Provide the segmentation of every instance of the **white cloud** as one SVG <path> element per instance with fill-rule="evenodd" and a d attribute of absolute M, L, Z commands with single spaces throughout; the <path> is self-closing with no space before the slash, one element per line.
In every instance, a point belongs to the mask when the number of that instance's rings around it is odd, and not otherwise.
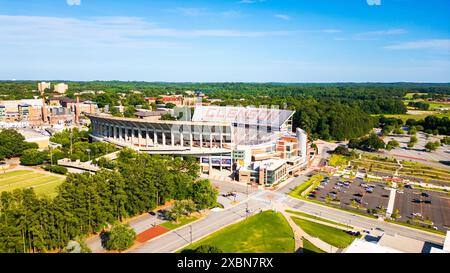
<path fill-rule="evenodd" d="M 399 28 L 395 29 L 391 29 L 383 30 L 373 31 L 358 33 L 353 37 L 356 40 L 376 40 L 380 38 L 380 37 L 387 36 L 397 35 L 406 34 L 407 30 Z"/>
<path fill-rule="evenodd" d="M 66 3 L 70 6 L 75 6 L 73 5 L 77 6 L 80 6 L 81 4 L 81 0 L 66 0 Z"/>
<path fill-rule="evenodd" d="M 380 6 L 381 4 L 381 0 L 366 0 L 367 4 L 370 6 L 375 6 L 373 5 Z"/>
<path fill-rule="evenodd" d="M 278 14 L 274 15 L 274 17 L 284 20 L 288 21 L 289 19 L 290 21 L 291 17 L 287 15 L 283 14 Z"/>
<path fill-rule="evenodd" d="M 427 40 L 422 40 L 416 41 L 406 42 L 390 45 L 385 47 L 386 49 L 397 50 L 406 50 L 423 49 L 444 50 L 448 52 L 450 52 L 450 39 L 431 39 Z"/>
<path fill-rule="evenodd" d="M 30 44 L 52 46 L 71 46 L 75 47 L 86 46 L 147 47 L 174 47 L 179 46 L 182 38 L 217 37 L 244 37 L 248 38 L 257 37 L 267 37 L 292 35 L 299 32 L 293 31 L 244 31 L 232 29 L 187 29 L 164 28 L 155 23 L 145 21 L 144 19 L 137 17 L 94 17 L 83 19 L 55 17 L 31 16 L 22 16 L 0 15 L 0 35 L 2 38 L 2 44 L 25 46 Z"/>

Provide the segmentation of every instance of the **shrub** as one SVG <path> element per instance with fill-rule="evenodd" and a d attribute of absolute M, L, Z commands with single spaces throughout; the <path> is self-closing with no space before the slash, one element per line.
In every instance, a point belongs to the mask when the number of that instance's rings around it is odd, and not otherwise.
<path fill-rule="evenodd" d="M 66 167 L 55 165 L 46 165 L 48 166 L 44 166 L 43 169 L 50 172 L 64 175 L 67 174 L 68 170 Z"/>

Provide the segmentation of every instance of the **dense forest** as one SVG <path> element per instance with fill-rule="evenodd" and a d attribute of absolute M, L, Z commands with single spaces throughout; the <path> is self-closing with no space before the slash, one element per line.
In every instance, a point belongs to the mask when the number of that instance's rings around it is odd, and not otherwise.
<path fill-rule="evenodd" d="M 434 96 L 442 96 L 450 94 L 450 84 L 392 83 L 340 83 L 318 84 L 304 83 L 187 83 L 127 82 L 111 81 L 107 82 L 95 81 L 91 82 L 66 82 L 70 85 L 67 96 L 73 97 L 75 93 L 86 91 L 105 91 L 99 94 L 84 92 L 81 98 L 96 101 L 100 107 L 122 105 L 126 106 L 124 116 L 133 116 L 136 105 L 147 109 L 151 106 L 143 100 L 147 96 L 156 96 L 164 94 L 182 94 L 187 91 L 200 91 L 207 94 L 209 100 L 218 99 L 214 104 L 229 105 L 275 106 L 295 110 L 294 127 L 303 127 L 313 139 L 320 138 L 326 140 L 344 140 L 365 135 L 379 122 L 373 115 L 394 114 L 405 114 L 408 110 L 402 100 L 407 93 L 412 92 L 429 93 Z M 26 82 L 0 82 L 0 94 L 6 99 L 30 97 L 38 94 L 31 91 L 36 89 L 37 82 L 24 81 Z M 132 93 L 138 91 L 141 93 Z"/>
<path fill-rule="evenodd" d="M 54 199 L 38 197 L 32 189 L 15 190 L 14 192 L 2 192 L 0 198 L 0 252 L 40 252 L 57 251 L 63 249 L 70 240 L 79 240 L 84 236 L 104 229 L 114 222 L 150 211 L 169 200 L 192 200 L 195 204 L 197 209 L 205 209 L 215 204 L 217 193 L 208 180 L 199 179 L 198 174 L 199 166 L 197 160 L 190 158 L 183 159 L 154 155 L 140 154 L 125 148 L 120 154 L 114 172 L 105 169 L 93 175 L 89 174 L 69 174 L 65 182 L 59 186 L 57 195 Z"/>

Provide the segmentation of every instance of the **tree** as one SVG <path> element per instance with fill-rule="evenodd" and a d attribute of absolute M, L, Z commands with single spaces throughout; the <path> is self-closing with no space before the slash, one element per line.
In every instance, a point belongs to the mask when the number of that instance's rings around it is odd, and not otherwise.
<path fill-rule="evenodd" d="M 209 180 L 206 179 L 202 179 L 197 181 L 192 185 L 192 199 L 195 203 L 199 209 L 204 209 L 213 207 L 216 203 L 218 193 L 217 189 L 213 188 Z"/>
<path fill-rule="evenodd" d="M 126 117 L 131 118 L 135 117 L 136 110 L 135 106 L 131 105 L 127 106 L 126 106 L 123 114 L 125 118 Z"/>
<path fill-rule="evenodd" d="M 414 135 L 410 137 L 410 142 L 408 144 L 408 148 L 413 148 L 417 142 L 418 140 L 416 136 Z"/>
<path fill-rule="evenodd" d="M 395 209 L 391 215 L 392 218 L 396 219 L 400 217 L 400 213 L 398 209 Z"/>
<path fill-rule="evenodd" d="M 20 161 L 22 165 L 30 166 L 34 166 L 42 164 L 46 159 L 48 155 L 47 151 L 42 152 L 36 149 L 27 149 L 29 150 L 25 150 L 20 158 Z"/>
<path fill-rule="evenodd" d="M 450 138 L 449 136 L 445 136 L 444 138 L 440 140 L 441 144 L 444 145 L 450 145 Z"/>
<path fill-rule="evenodd" d="M 333 152 L 334 154 L 343 155 L 348 155 L 349 153 L 349 149 L 344 145 L 339 145 L 338 148 L 337 146 Z"/>
<path fill-rule="evenodd" d="M 171 102 L 165 104 L 165 108 L 170 109 L 172 109 L 176 107 L 177 106 L 173 103 L 169 103 Z"/>
<path fill-rule="evenodd" d="M 426 150 L 430 152 L 435 151 L 440 147 L 440 142 L 438 141 L 434 142 L 428 142 L 425 146 Z"/>
<path fill-rule="evenodd" d="M 394 140 L 390 140 L 387 144 L 386 146 L 386 150 L 390 151 L 391 150 L 395 148 L 401 147 L 400 146 L 400 145 L 398 141 Z"/>
<path fill-rule="evenodd" d="M 195 249 L 194 249 L 193 253 L 223 253 L 223 251 L 217 247 L 212 245 L 200 245 L 200 246 Z"/>
<path fill-rule="evenodd" d="M 122 251 L 127 249 L 131 247 L 134 243 L 135 237 L 136 239 L 136 234 L 134 230 L 127 225 L 119 223 L 115 223 L 110 230 L 108 239 L 106 243 L 106 248 L 109 250 L 115 250 Z"/>
<path fill-rule="evenodd" d="M 403 129 L 399 128 L 401 127 L 396 127 L 393 132 L 395 134 L 399 135 L 403 135 L 404 133 Z"/>
<path fill-rule="evenodd" d="M 24 137 L 14 129 L 4 129 L 0 131 L 0 159 L 16 157 L 21 156 L 24 150 L 31 149 L 38 149 L 38 145 L 35 143 L 30 143 L 26 142 Z"/>
<path fill-rule="evenodd" d="M 416 135 L 417 131 L 416 127 L 413 126 L 412 128 L 411 126 L 408 132 L 409 135 Z"/>
<path fill-rule="evenodd" d="M 163 114 L 160 119 L 163 120 L 176 120 L 176 117 L 174 117 L 170 114 L 166 113 L 168 114 Z"/>

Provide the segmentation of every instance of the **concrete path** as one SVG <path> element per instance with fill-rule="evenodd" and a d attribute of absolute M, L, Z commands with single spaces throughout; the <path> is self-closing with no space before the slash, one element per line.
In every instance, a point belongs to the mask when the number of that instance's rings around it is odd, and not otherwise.
<path fill-rule="evenodd" d="M 307 240 L 313 244 L 317 247 L 326 252 L 333 253 L 337 253 L 339 249 L 323 241 L 316 237 L 311 236 L 300 228 L 293 220 L 290 216 L 297 216 L 297 215 L 286 212 L 286 209 L 290 209 L 284 206 L 280 207 L 280 211 L 286 219 L 290 225 L 293 230 L 294 234 L 295 242 L 295 246 L 296 252 L 304 252 L 299 250 L 303 248 L 303 238 Z M 315 222 L 314 219 L 306 219 Z M 303 218 L 300 215 L 299 218 Z"/>
<path fill-rule="evenodd" d="M 292 229 L 294 235 L 295 245 L 295 251 L 301 253 L 303 252 L 303 239 L 301 239 L 305 236 L 305 232 L 297 225 L 295 223 L 292 219 L 286 212 L 284 209 L 281 209 L 280 211 L 287 221 Z"/>
<path fill-rule="evenodd" d="M 392 214 L 394 209 L 395 200 L 397 184 L 396 183 L 392 183 L 392 187 L 390 190 L 390 192 L 388 204 L 386 211 L 386 217 L 390 218 Z"/>

